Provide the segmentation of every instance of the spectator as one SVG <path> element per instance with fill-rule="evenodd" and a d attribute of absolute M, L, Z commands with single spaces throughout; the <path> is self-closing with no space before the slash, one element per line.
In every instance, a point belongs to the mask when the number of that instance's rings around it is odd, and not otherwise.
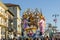
<path fill-rule="evenodd" d="M 48 36 L 46 36 L 45 40 L 49 40 Z"/>

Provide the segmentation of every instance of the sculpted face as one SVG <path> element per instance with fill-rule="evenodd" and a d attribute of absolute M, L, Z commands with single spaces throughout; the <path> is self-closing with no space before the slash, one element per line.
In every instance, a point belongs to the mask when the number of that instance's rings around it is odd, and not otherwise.
<path fill-rule="evenodd" d="M 39 14 L 39 18 L 41 21 L 41 19 L 45 20 L 44 16 L 41 14 Z"/>

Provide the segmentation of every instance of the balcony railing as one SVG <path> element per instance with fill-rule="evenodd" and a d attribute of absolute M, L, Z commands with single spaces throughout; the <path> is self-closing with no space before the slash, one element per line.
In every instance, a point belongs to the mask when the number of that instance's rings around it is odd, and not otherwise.
<path fill-rule="evenodd" d="M 7 23 L 0 23 L 0 26 L 7 27 Z"/>
<path fill-rule="evenodd" d="M 0 17 L 4 17 L 2 18 L 6 19 L 8 18 L 7 14 L 0 13 Z"/>

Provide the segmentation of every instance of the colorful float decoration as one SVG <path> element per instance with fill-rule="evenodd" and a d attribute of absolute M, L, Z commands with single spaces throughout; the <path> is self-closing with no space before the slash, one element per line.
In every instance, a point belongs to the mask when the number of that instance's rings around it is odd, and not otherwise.
<path fill-rule="evenodd" d="M 45 19 L 43 15 L 41 15 L 43 14 L 39 12 L 35 12 L 36 10 L 33 12 L 29 10 L 29 11 L 27 10 L 23 15 L 23 28 L 27 35 L 29 34 L 31 36 L 36 33 L 37 29 L 40 28 L 40 33 L 43 34 L 44 34 L 45 24 Z M 26 12 L 28 11 L 28 13 Z M 36 13 L 36 14 L 35 15 L 35 13 Z M 38 20 L 39 20 L 39 21 L 38 22 Z M 39 24 L 39 25 L 38 26 L 38 24 Z"/>
<path fill-rule="evenodd" d="M 45 19 L 43 15 L 41 13 L 39 24 L 40 31 L 40 35 L 43 35 L 45 31 L 44 32 L 45 28 Z"/>

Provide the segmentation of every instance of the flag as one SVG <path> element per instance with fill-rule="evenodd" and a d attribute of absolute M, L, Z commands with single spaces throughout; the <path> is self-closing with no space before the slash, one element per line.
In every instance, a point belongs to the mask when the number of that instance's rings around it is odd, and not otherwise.
<path fill-rule="evenodd" d="M 52 20 L 56 23 L 57 21 L 57 19 Z"/>

